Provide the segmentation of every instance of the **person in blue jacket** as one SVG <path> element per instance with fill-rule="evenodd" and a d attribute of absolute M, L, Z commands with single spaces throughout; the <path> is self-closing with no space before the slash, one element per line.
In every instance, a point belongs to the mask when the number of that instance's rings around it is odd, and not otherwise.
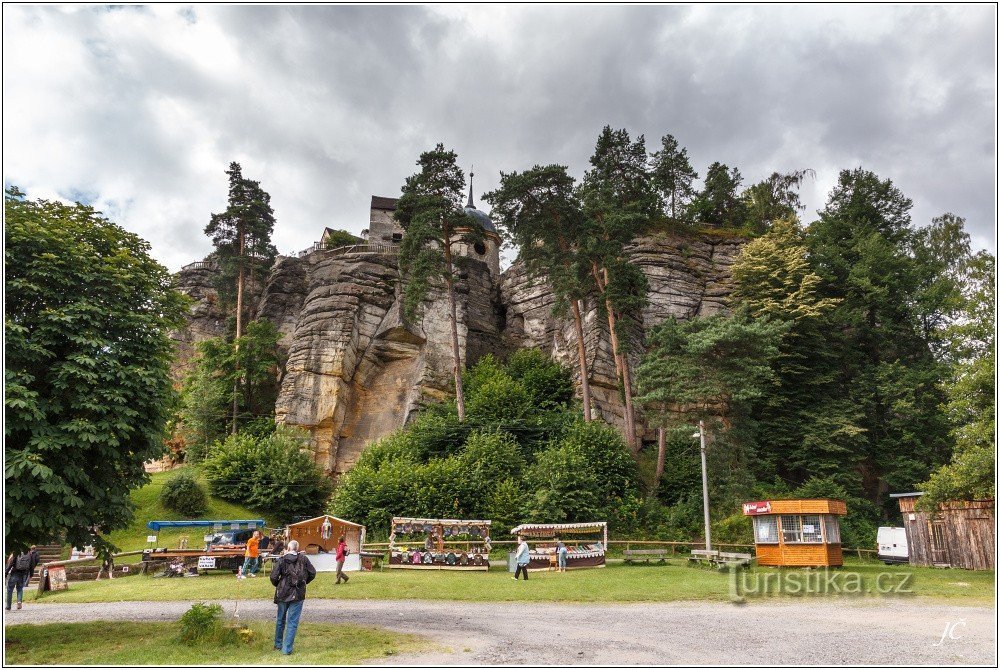
<path fill-rule="evenodd" d="M 519 575 L 523 574 L 525 582 L 528 580 L 528 565 L 530 561 L 530 550 L 527 543 L 522 536 L 518 536 L 518 546 L 515 558 L 516 564 L 515 576 L 512 579 L 517 580 Z"/>

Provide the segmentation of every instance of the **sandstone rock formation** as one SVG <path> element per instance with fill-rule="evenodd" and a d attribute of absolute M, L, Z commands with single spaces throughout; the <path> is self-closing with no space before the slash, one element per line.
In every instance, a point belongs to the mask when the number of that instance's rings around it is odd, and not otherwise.
<path fill-rule="evenodd" d="M 256 315 L 273 321 L 283 334 L 282 345 L 287 353 L 276 410 L 277 421 L 309 429 L 316 461 L 332 474 L 341 473 L 350 468 L 368 443 L 402 426 L 422 404 L 452 395 L 452 363 L 447 300 L 442 287 L 433 288 L 412 324 L 402 317 L 397 257 L 386 253 L 345 254 L 320 250 L 301 257 L 279 258 L 256 301 Z M 544 278 L 530 278 L 518 262 L 497 278 L 485 262 L 472 258 L 463 258 L 457 283 L 459 343 L 466 366 L 489 352 L 502 357 L 516 347 L 537 347 L 568 366 L 578 376 L 577 353 L 572 320 L 552 315 L 553 297 Z M 630 356 L 636 365 L 642 352 L 641 333 L 672 315 L 681 319 L 724 311 L 731 278 L 729 268 L 740 250 L 741 240 L 707 234 L 693 235 L 664 234 L 637 239 L 627 250 L 629 258 L 643 269 L 650 283 L 649 304 L 638 322 Z M 593 303 L 585 308 L 585 334 L 595 405 L 603 419 L 621 426 L 623 410 L 616 382 L 607 325 Z M 215 304 L 210 268 L 182 270 L 178 285 L 196 300 L 187 328 L 178 335 L 181 368 L 195 341 L 221 334 L 225 322 Z M 639 428 L 645 439 L 654 439 L 651 431 Z"/>

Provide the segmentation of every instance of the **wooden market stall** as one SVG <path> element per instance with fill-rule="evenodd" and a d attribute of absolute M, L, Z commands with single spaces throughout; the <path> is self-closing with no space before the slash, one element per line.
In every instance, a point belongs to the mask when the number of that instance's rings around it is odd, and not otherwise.
<path fill-rule="evenodd" d="M 349 553 L 344 565 L 344 571 L 362 570 L 361 555 L 363 551 L 366 531 L 365 526 L 329 515 L 325 515 L 291 524 L 286 527 L 286 541 L 297 540 L 301 550 L 311 556 L 310 560 L 318 571 L 336 571 L 335 553 L 339 538 L 344 535 Z"/>
<path fill-rule="evenodd" d="M 839 525 L 839 517 L 846 514 L 846 505 L 843 501 L 827 499 L 797 499 L 751 502 L 742 504 L 743 515 L 752 517 L 758 565 L 800 567 L 839 566 L 843 565 Z"/>
<path fill-rule="evenodd" d="M 489 555 L 491 548 L 490 532 L 491 520 L 428 519 L 401 517 L 393 517 L 389 539 L 389 568 L 487 571 L 489 567 Z"/>
<path fill-rule="evenodd" d="M 523 524 L 511 529 L 511 536 L 524 536 L 529 543 L 530 553 L 529 571 L 540 570 L 547 570 L 556 566 L 556 538 L 560 539 L 567 547 L 567 569 L 588 568 L 605 568 L 605 554 L 608 543 L 607 522 L 595 522 L 558 524 Z M 510 572 L 514 571 L 512 562 L 509 566 Z M 532 538 L 538 540 L 534 543 L 530 542 Z M 511 552 L 510 563 L 515 552 Z"/>
<path fill-rule="evenodd" d="M 919 566 L 952 567 L 976 570 L 991 570 L 995 568 L 996 539 L 995 534 L 995 502 L 991 499 L 964 501 L 948 501 L 940 504 L 935 512 L 919 511 L 915 505 L 923 492 L 898 493 L 889 496 L 898 500 L 904 523 L 910 564 Z"/>

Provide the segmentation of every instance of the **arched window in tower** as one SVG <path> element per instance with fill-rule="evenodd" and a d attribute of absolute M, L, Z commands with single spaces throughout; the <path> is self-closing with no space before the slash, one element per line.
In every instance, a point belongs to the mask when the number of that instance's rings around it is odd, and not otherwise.
<path fill-rule="evenodd" d="M 474 244 L 474 249 L 477 254 L 481 256 L 485 255 L 486 251 L 486 245 L 481 241 L 479 241 Z"/>

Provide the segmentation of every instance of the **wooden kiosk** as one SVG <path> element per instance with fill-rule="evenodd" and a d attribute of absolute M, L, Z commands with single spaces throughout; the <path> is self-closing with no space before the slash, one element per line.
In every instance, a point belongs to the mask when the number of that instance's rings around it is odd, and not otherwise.
<path fill-rule="evenodd" d="M 491 520 L 426 519 L 402 517 L 393 517 L 389 539 L 389 568 L 476 571 L 488 571 L 491 546 L 490 532 Z"/>
<path fill-rule="evenodd" d="M 318 571 L 336 571 L 335 553 L 339 538 L 343 535 L 349 552 L 344 565 L 344 571 L 355 571 L 361 569 L 361 555 L 364 545 L 366 530 L 365 526 L 329 515 L 325 515 L 287 525 L 285 538 L 298 541 L 301 550 L 307 554 L 316 557 L 310 559 Z"/>
<path fill-rule="evenodd" d="M 560 538 L 567 547 L 567 569 L 588 568 L 605 568 L 605 554 L 608 542 L 607 522 L 597 522 L 558 524 L 523 524 L 511 529 L 511 535 L 537 539 L 535 546 L 530 549 L 529 571 L 550 569 L 557 565 L 555 552 L 556 546 L 555 538 Z M 512 551 L 508 561 L 512 565 L 514 553 Z M 509 566 L 511 573 L 515 569 Z"/>
<path fill-rule="evenodd" d="M 743 515 L 752 517 L 756 551 L 758 565 L 798 567 L 843 566 L 843 561 L 838 518 L 846 514 L 846 505 L 843 501 L 827 499 L 797 499 L 751 502 L 742 504 Z"/>

